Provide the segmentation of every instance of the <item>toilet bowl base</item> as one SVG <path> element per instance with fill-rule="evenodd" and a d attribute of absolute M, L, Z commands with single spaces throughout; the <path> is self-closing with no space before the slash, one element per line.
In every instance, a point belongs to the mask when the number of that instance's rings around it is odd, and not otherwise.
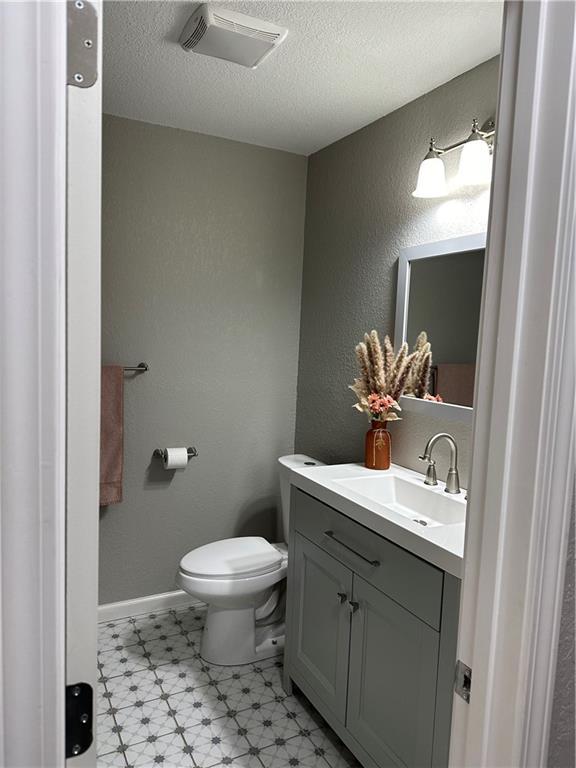
<path fill-rule="evenodd" d="M 283 621 L 259 627 L 255 621 L 254 608 L 224 609 L 209 605 L 201 642 L 200 655 L 208 663 L 225 666 L 235 666 L 251 663 L 278 655 L 283 652 L 285 627 Z"/>

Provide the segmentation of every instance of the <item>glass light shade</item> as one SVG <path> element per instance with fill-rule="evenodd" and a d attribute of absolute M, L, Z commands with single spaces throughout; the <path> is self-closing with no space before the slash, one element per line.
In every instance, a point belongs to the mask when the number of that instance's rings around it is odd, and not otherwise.
<path fill-rule="evenodd" d="M 448 192 L 447 188 L 444 163 L 439 156 L 427 156 L 420 164 L 416 188 L 412 194 L 416 198 L 436 198 L 445 196 Z"/>
<path fill-rule="evenodd" d="M 488 185 L 491 180 L 491 174 L 492 166 L 490 153 L 487 141 L 476 135 L 476 138 L 471 138 L 463 145 L 459 164 L 459 168 L 456 181 L 459 186 L 469 186 Z"/>

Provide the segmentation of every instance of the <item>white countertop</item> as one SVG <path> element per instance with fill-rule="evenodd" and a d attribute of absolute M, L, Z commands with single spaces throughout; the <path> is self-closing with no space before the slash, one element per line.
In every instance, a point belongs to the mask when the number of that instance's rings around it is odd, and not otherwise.
<path fill-rule="evenodd" d="M 423 475 L 393 464 L 388 471 L 369 470 L 360 464 L 342 464 L 338 465 L 323 465 L 292 470 L 291 484 L 323 502 L 355 521 L 454 576 L 461 578 L 464 547 L 465 522 L 428 527 L 424 527 L 378 502 L 369 499 L 339 484 L 343 479 L 373 476 L 377 474 L 391 473 L 412 483 L 423 485 Z M 425 488 L 431 494 L 444 494 L 445 483 L 438 481 L 438 486 Z M 466 492 L 463 488 L 460 495 L 451 497 L 464 505 Z"/>

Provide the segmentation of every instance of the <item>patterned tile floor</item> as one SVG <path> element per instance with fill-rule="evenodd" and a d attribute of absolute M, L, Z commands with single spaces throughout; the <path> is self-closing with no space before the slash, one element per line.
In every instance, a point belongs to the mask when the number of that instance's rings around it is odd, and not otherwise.
<path fill-rule="evenodd" d="M 280 768 L 298 766 L 305 768 L 352 768 L 359 765 L 352 755 L 305 699 L 299 695 L 287 696 L 281 685 L 282 663 L 277 659 L 236 667 L 220 667 L 206 664 L 199 655 L 200 639 L 204 616 L 203 610 L 191 608 L 106 623 L 99 625 L 98 765 L 140 768 L 160 765 L 164 768 L 207 768 L 232 765 L 241 768 Z"/>

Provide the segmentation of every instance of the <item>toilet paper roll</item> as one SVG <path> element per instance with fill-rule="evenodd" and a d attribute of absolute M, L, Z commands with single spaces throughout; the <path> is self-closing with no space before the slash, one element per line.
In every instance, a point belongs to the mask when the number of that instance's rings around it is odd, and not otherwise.
<path fill-rule="evenodd" d="M 165 449 L 163 464 L 165 469 L 179 469 L 186 468 L 188 463 L 188 451 L 187 447 L 174 447 Z"/>

